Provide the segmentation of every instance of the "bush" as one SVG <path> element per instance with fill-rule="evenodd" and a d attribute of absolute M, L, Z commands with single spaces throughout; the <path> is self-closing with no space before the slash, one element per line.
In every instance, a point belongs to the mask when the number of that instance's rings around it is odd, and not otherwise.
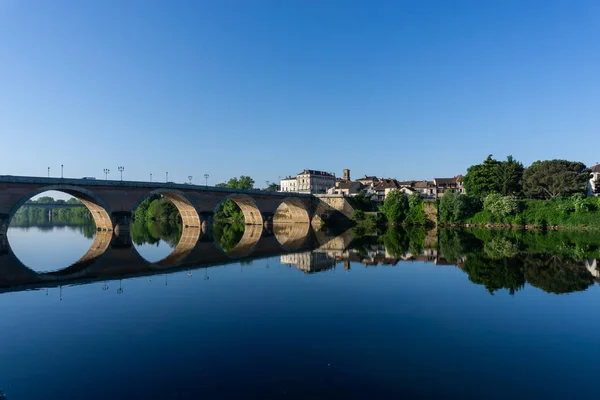
<path fill-rule="evenodd" d="M 503 196 L 498 193 L 494 193 L 487 195 L 484 201 L 483 209 L 489 213 L 494 219 L 501 220 L 505 217 L 511 214 L 515 214 L 519 208 L 517 200 L 514 196 Z"/>

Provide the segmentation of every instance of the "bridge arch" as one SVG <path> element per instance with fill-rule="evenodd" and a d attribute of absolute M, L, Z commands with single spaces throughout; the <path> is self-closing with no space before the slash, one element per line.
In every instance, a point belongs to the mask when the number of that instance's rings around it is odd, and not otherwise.
<path fill-rule="evenodd" d="M 242 236 L 235 246 L 230 249 L 225 249 L 220 245 L 218 240 L 215 239 L 214 244 L 218 249 L 231 258 L 241 258 L 250 255 L 262 237 L 263 229 L 262 225 L 251 224 L 243 226 L 244 231 Z"/>
<path fill-rule="evenodd" d="M 144 200 L 152 195 L 159 194 L 170 200 L 176 207 L 182 219 L 182 227 L 200 228 L 201 224 L 200 217 L 198 211 L 186 194 L 180 191 L 171 189 L 161 188 L 150 192 L 140 198 L 131 211 L 133 213 Z"/>
<path fill-rule="evenodd" d="M 19 209 L 24 204 L 33 197 L 41 193 L 48 191 L 58 191 L 72 196 L 80 200 L 83 204 L 90 212 L 95 223 L 97 231 L 113 231 L 113 226 L 110 215 L 111 211 L 107 204 L 92 192 L 84 188 L 68 185 L 51 185 L 39 188 L 22 197 L 12 208 L 9 214 L 9 221 L 11 221 L 14 215 Z"/>
<path fill-rule="evenodd" d="M 273 224 L 288 223 L 295 223 L 310 224 L 310 217 L 305 205 L 300 199 L 287 197 L 283 199 L 278 206 L 273 217 Z"/>
<path fill-rule="evenodd" d="M 216 206 L 213 212 L 216 214 L 217 212 L 224 202 L 230 199 L 236 203 L 243 213 L 246 225 L 263 225 L 263 220 L 261 212 L 256 203 L 254 199 L 247 195 L 243 194 L 231 194 L 219 202 Z"/>
<path fill-rule="evenodd" d="M 288 251 L 292 251 L 307 247 L 306 246 L 309 239 L 310 241 L 310 224 L 300 223 L 295 224 L 273 224 L 273 232 L 277 241 L 282 248 Z"/>

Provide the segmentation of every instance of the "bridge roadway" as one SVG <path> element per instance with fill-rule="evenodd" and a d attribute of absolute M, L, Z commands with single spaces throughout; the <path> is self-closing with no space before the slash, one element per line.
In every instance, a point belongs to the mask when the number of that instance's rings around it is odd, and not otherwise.
<path fill-rule="evenodd" d="M 223 202 L 231 198 L 241 209 L 247 225 L 269 225 L 275 223 L 294 223 L 309 224 L 314 216 L 315 204 L 320 201 L 309 194 L 272 192 L 257 190 L 243 190 L 197 185 L 172 183 L 77 179 L 10 176 L 0 176 L 0 235 L 5 235 L 12 217 L 18 209 L 34 196 L 49 190 L 59 191 L 78 198 L 90 211 L 99 230 L 106 231 L 129 231 L 129 223 L 136 207 L 146 198 L 154 194 L 160 194 L 170 199 L 180 212 L 184 226 L 199 228 L 207 224 Z"/>
<path fill-rule="evenodd" d="M 285 254 L 310 251 L 323 246 L 331 246 L 330 242 L 335 242 L 335 238 L 322 232 L 316 233 L 305 224 L 283 226 L 276 225 L 274 231 L 258 226 L 248 225 L 243 236 L 235 247 L 227 252 L 220 248 L 210 235 L 196 228 L 185 228 L 178 244 L 165 259 L 152 263 L 142 258 L 133 245 L 129 236 L 119 237 L 110 232 L 98 231 L 88 252 L 74 264 L 58 271 L 50 272 L 36 272 L 24 265 L 13 252 L 6 237 L 0 238 L 0 293 L 86 283 L 143 276 L 229 264 L 241 260 L 255 260 Z"/>

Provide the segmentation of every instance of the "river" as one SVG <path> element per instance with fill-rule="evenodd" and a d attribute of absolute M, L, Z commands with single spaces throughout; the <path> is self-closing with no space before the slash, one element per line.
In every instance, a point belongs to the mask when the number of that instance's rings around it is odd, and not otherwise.
<path fill-rule="evenodd" d="M 571 398 L 596 395 L 600 292 L 595 268 L 599 242 L 592 235 L 575 233 L 456 232 L 390 231 L 375 236 L 335 235 L 311 232 L 312 249 L 243 257 L 218 264 L 190 266 L 100 279 L 100 272 L 87 280 L 84 273 L 72 282 L 3 287 L 0 297 L 0 387 L 9 399 L 268 398 L 487 398 Z M 4 258 L 14 254 L 27 268 L 38 273 L 60 270 L 76 263 L 93 243 L 93 228 L 77 226 L 10 226 Z M 182 232 L 170 229 L 164 238 L 144 239 L 138 234 L 131 246 L 150 265 L 170 255 Z"/>

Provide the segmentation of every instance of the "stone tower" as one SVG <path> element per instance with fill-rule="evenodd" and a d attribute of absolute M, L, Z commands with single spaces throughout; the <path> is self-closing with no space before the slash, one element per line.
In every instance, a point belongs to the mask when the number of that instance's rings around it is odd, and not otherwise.
<path fill-rule="evenodd" d="M 350 170 L 348 169 L 344 169 L 343 172 L 343 179 L 348 181 L 352 180 L 350 178 Z"/>

